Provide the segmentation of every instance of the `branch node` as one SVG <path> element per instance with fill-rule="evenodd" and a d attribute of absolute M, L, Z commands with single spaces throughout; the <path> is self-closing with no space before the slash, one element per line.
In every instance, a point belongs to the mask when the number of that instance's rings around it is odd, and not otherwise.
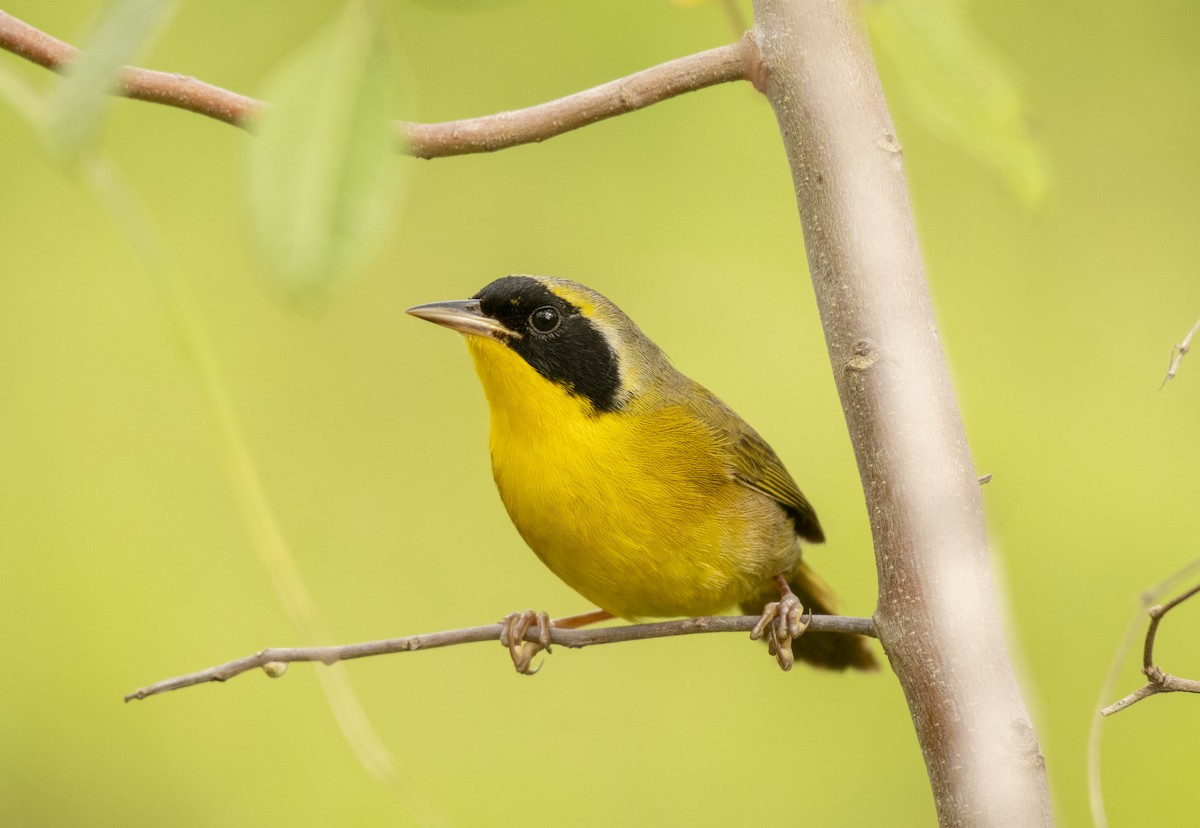
<path fill-rule="evenodd" d="M 1148 683 L 1119 701 L 1101 710 L 1101 716 L 1107 716 L 1125 709 L 1143 699 L 1159 693 L 1181 692 L 1200 693 L 1200 681 L 1180 678 L 1165 672 L 1155 663 L 1154 650 L 1159 624 L 1168 612 L 1200 592 L 1200 583 L 1167 602 L 1150 606 L 1146 611 L 1150 618 L 1143 647 L 1143 665 L 1141 671 L 1146 677 Z M 1147 594 L 1142 597 L 1145 604 L 1154 599 L 1151 595 Z"/>
<path fill-rule="evenodd" d="M 896 135 L 890 132 L 885 132 L 875 143 L 886 152 L 899 155 L 903 153 L 903 149 Z"/>
<path fill-rule="evenodd" d="M 766 94 L 767 70 L 762 58 L 761 52 L 754 30 L 747 30 L 736 44 L 744 70 L 744 76 L 754 87 L 759 93 Z"/>
<path fill-rule="evenodd" d="M 864 372 L 871 368 L 878 360 L 877 352 L 871 340 L 864 338 L 856 341 L 853 346 L 851 354 L 845 362 L 845 369 L 854 372 Z"/>

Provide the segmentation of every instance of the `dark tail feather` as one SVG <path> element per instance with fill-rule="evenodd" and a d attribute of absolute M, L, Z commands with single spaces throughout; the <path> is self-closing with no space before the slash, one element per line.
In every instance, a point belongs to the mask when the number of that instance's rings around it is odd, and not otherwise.
<path fill-rule="evenodd" d="M 867 671 L 878 670 L 878 665 L 865 637 L 851 634 L 816 632 L 802 635 L 793 641 L 792 647 L 795 658 L 818 668 L 842 671 L 850 668 Z M 801 563 L 787 578 L 789 586 L 807 611 L 817 614 L 835 615 L 836 600 L 830 588 L 805 564 Z M 759 615 L 766 604 L 779 598 L 778 589 L 773 580 L 763 584 L 759 591 L 740 605 L 744 615 Z"/>

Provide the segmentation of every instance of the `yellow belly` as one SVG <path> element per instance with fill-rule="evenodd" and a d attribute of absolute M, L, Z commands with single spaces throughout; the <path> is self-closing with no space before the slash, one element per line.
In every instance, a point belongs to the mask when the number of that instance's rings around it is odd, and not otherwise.
<path fill-rule="evenodd" d="M 527 364 L 500 344 L 469 340 L 492 413 L 491 448 L 494 477 L 505 505 L 518 531 L 542 561 L 571 587 L 601 608 L 623 618 L 708 614 L 724 610 L 755 591 L 763 581 L 796 565 L 800 554 L 790 524 L 770 498 L 732 481 L 709 430 L 677 405 L 646 412 L 593 413 L 587 403 L 539 377 Z"/>

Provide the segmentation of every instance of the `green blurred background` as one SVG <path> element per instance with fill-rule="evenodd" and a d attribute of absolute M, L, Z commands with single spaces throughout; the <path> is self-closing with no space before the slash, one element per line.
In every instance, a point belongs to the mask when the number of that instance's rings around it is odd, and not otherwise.
<path fill-rule="evenodd" d="M 612 296 L 688 373 L 719 393 L 772 442 L 819 510 L 831 541 L 810 556 L 856 615 L 873 610 L 874 570 L 862 497 L 817 320 L 786 163 L 768 104 L 744 84 L 704 91 L 532 147 L 434 162 L 395 159 L 412 174 L 385 250 L 358 281 L 324 307 L 296 312 L 262 280 L 244 222 L 245 133 L 191 114 L 124 100 L 114 105 L 103 146 L 144 198 L 182 269 L 272 501 L 312 595 L 337 640 L 352 641 L 485 623 L 528 605 L 565 615 L 589 608 L 530 555 L 507 520 L 489 477 L 486 409 L 461 341 L 402 314 L 413 303 L 467 296 L 498 275 L 525 271 L 574 277 Z M 295 665 L 280 682 L 255 674 L 125 706 L 120 696 L 146 683 L 276 645 L 299 643 L 245 532 L 193 374 L 145 271 L 88 192 L 49 159 L 29 125 L 0 106 L 0 555 L 0 614 L 9 652 L 0 684 L 0 808 L 7 825 L 415 824 L 403 798 L 364 773 L 325 702 L 312 665 Z M 1199 5 L 1191 0 L 1139 4 L 1017 1 L 970 6 L 971 19 L 1019 79 L 1056 183 L 1040 210 L 1026 210 L 984 169 L 914 117 L 888 60 L 880 61 L 902 142 L 936 308 L 978 469 L 995 477 L 984 491 L 996 570 L 1008 593 L 1010 641 L 1040 736 L 1061 824 L 1088 824 L 1085 740 L 1100 684 L 1140 592 L 1195 557 L 1200 356 L 1160 393 L 1170 349 L 1200 315 L 1200 208 Z M 536 679 L 517 677 L 497 644 L 372 659 L 343 666 L 403 776 L 453 825 L 931 824 L 933 805 L 902 695 L 893 677 L 784 673 L 741 637 L 697 637 L 554 653 Z M 390 23 L 412 75 L 417 119 L 437 121 L 529 105 L 733 39 L 720 7 L 641 2 L 393 3 Z M 338 3 L 185 3 L 141 62 L 254 94 L 274 63 L 328 20 Z M 1194 813 L 1200 699 L 1176 695 L 1148 701 L 1105 724 L 1105 794 L 1114 825 L 1146 824 Z M 14 15 L 74 43 L 87 33 L 101 2 L 7 2 Z M 1194 605 L 1169 622 L 1159 645 L 1168 670 L 1200 676 Z M 3 53 L 0 67 L 49 91 L 54 76 Z M 1121 675 L 1120 694 L 1137 686 L 1136 655 Z"/>

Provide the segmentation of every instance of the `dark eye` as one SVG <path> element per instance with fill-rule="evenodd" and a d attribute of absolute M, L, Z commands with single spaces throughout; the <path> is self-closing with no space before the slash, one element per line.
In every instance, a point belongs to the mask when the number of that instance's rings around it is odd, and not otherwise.
<path fill-rule="evenodd" d="M 557 309 L 551 306 L 544 306 L 537 309 L 530 314 L 529 321 L 530 326 L 536 331 L 544 334 L 549 333 L 557 329 L 561 322 L 559 313 Z"/>

